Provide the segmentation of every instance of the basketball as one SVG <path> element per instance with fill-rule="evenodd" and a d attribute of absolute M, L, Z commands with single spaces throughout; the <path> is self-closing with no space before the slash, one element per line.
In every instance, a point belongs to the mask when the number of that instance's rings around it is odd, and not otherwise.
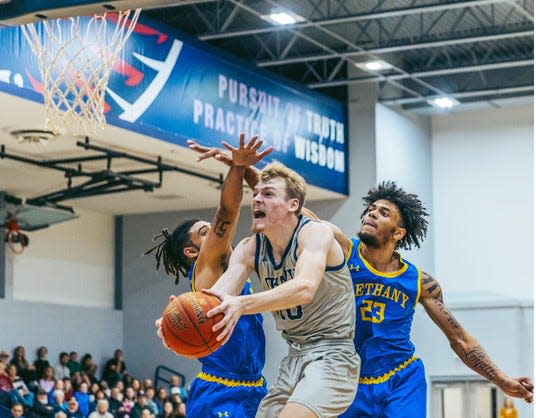
<path fill-rule="evenodd" d="M 180 295 L 173 299 L 166 307 L 163 313 L 162 320 L 162 333 L 165 342 L 176 354 L 190 358 L 199 358 L 207 356 L 217 350 L 221 345 L 222 341 L 216 341 L 217 334 L 212 331 L 212 327 L 222 319 L 222 313 L 211 318 L 207 318 L 207 312 L 221 303 L 217 297 L 199 292 L 189 292 Z"/>

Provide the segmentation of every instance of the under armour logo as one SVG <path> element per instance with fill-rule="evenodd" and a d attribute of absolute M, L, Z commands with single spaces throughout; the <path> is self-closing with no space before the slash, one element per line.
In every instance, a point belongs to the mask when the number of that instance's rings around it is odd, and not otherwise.
<path fill-rule="evenodd" d="M 229 417 L 229 415 L 227 411 L 223 411 L 225 412 L 218 412 L 218 417 L 221 418 L 225 417 Z"/>

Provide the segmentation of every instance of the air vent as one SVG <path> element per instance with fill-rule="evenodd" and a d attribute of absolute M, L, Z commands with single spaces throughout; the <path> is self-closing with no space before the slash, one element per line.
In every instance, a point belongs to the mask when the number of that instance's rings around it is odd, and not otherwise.
<path fill-rule="evenodd" d="M 53 132 L 48 130 L 32 129 L 26 130 L 15 130 L 10 132 L 10 135 L 20 143 L 46 144 L 53 140 L 56 136 Z"/>

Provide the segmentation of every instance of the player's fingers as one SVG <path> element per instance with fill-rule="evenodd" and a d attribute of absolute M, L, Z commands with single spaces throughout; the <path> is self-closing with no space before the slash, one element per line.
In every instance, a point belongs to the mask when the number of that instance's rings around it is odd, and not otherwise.
<path fill-rule="evenodd" d="M 247 146 L 247 148 L 251 148 L 255 149 L 256 146 L 259 138 L 258 136 L 253 136 L 250 140 Z"/>
<path fill-rule="evenodd" d="M 239 148 L 244 148 L 245 140 L 245 134 L 243 131 L 240 135 L 239 140 Z"/>
<path fill-rule="evenodd" d="M 274 148 L 272 147 L 274 146 L 269 146 L 259 154 L 259 156 L 261 159 L 263 158 L 272 152 Z"/>
<path fill-rule="evenodd" d="M 154 324 L 157 329 L 161 327 L 162 323 L 162 317 L 161 317 L 156 320 L 155 319 L 155 324 Z"/>
<path fill-rule="evenodd" d="M 229 150 L 232 151 L 236 150 L 236 148 L 235 148 L 225 141 L 222 141 L 222 145 Z"/>
<path fill-rule="evenodd" d="M 528 377 L 524 377 L 522 378 L 521 379 L 521 384 L 528 390 L 532 392 L 533 392 L 534 386 L 532 380 Z"/>
<path fill-rule="evenodd" d="M 218 155 L 219 151 L 218 149 L 213 149 L 208 151 L 207 151 L 198 156 L 196 161 L 199 162 L 206 159 L 214 157 L 217 155 Z"/>

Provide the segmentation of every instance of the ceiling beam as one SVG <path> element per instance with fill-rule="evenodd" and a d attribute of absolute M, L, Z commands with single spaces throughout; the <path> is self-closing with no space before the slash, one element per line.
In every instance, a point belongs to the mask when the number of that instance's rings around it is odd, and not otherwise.
<path fill-rule="evenodd" d="M 399 51 L 429 48 L 434 48 L 446 46 L 480 42 L 485 42 L 522 37 L 533 36 L 534 30 L 527 30 L 525 31 L 520 31 L 470 37 L 461 37 L 428 42 L 406 44 L 389 47 L 363 49 L 359 51 L 344 52 L 329 54 L 321 54 L 290 58 L 276 60 L 262 61 L 257 62 L 257 66 L 262 67 L 266 67 L 292 64 L 310 61 L 316 61 L 325 59 L 344 58 L 348 58 L 371 54 L 375 54 L 390 53 Z"/>
<path fill-rule="evenodd" d="M 341 80 L 321 82 L 317 82 L 308 84 L 308 87 L 316 89 L 319 88 L 324 88 L 355 84 L 407 79 L 413 77 L 430 77 L 444 75 L 448 75 L 480 71 L 487 71 L 499 69 L 521 67 L 534 65 L 534 62 L 531 58 L 526 60 L 521 60 L 486 64 L 466 66 L 457 67 L 426 71 L 392 75 L 385 76 L 381 75 L 375 76 L 374 75 L 368 76 L 358 77 Z"/>
<path fill-rule="evenodd" d="M 457 99 L 469 98 L 487 96 L 493 95 L 498 96 L 507 94 L 522 93 L 529 93 L 534 91 L 534 85 L 527 85 L 525 86 L 521 86 L 499 89 L 491 89 L 451 93 L 447 96 Z M 435 96 L 417 97 L 383 100 L 379 100 L 379 103 L 386 105 L 399 105 L 417 103 L 423 102 L 437 98 L 435 94 Z"/>
<path fill-rule="evenodd" d="M 197 39 L 204 40 L 211 40 L 244 36 L 266 33 L 277 31 L 294 29 L 297 30 L 310 27 L 319 26 L 324 26 L 387 18 L 423 13 L 427 13 L 486 5 L 488 4 L 503 3 L 510 0 L 470 0 L 459 2 L 461 1 L 431 5 L 418 6 L 406 8 L 399 8 L 377 12 L 371 12 L 337 18 L 323 19 L 315 21 L 308 21 L 291 25 L 274 25 L 262 28 L 255 28 L 223 32 L 199 35 Z"/>

